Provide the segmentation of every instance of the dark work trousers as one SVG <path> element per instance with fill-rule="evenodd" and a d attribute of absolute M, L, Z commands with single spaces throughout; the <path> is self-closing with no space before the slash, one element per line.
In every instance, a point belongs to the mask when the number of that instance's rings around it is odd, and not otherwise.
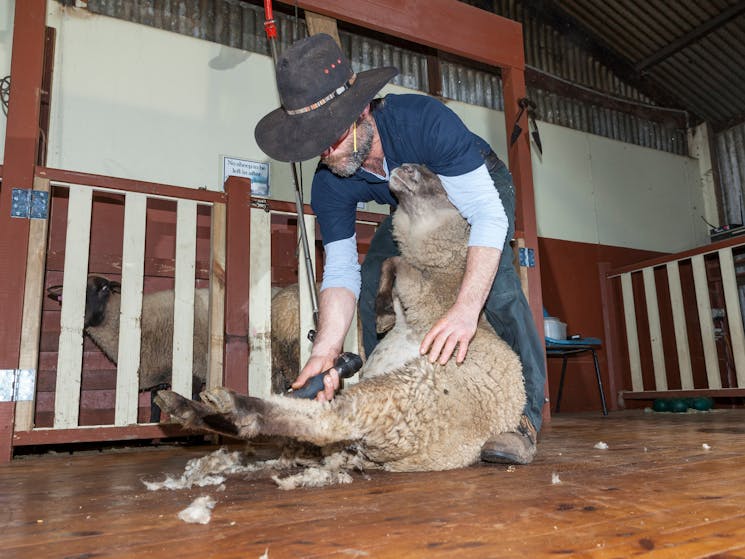
<path fill-rule="evenodd" d="M 519 356 L 522 362 L 527 399 L 524 412 L 538 431 L 541 427 L 546 375 L 542 341 L 538 335 L 530 308 L 522 290 L 520 281 L 513 264 L 513 253 L 510 241 L 514 234 L 515 195 L 511 174 L 503 162 L 492 152 L 485 159 L 491 177 L 498 191 L 509 222 L 509 226 L 497 273 L 485 305 L 485 316 L 498 335 L 507 342 Z M 363 342 L 368 357 L 378 342 L 375 324 L 375 301 L 383 260 L 401 254 L 393 238 L 391 216 L 381 223 L 374 236 L 362 266 L 362 284 L 359 302 L 359 311 L 363 327 Z"/>

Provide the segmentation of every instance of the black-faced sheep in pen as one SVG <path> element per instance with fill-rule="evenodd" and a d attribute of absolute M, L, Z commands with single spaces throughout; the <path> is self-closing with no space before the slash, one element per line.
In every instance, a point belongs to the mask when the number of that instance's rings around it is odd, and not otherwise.
<path fill-rule="evenodd" d="M 393 471 L 441 470 L 468 466 L 479 459 L 481 446 L 489 438 L 517 427 L 525 400 L 520 360 L 482 317 L 463 364 L 430 364 L 426 356 L 419 356 L 419 343 L 434 322 L 453 305 L 464 273 L 469 226 L 449 201 L 437 177 L 424 167 L 406 164 L 392 173 L 390 184 L 400 203 L 394 217 L 394 230 L 402 255 L 384 270 L 396 276 L 381 279 L 381 296 L 392 297 L 392 305 L 380 304 L 395 310 L 395 325 L 375 349 L 361 371 L 362 381 L 342 391 L 333 401 L 321 403 L 278 396 L 261 399 L 237 394 L 223 387 L 201 393 L 203 403 L 188 400 L 171 391 L 160 391 L 155 402 L 183 425 L 250 439 L 262 434 L 290 437 L 322 446 L 344 445 L 372 465 Z"/>
<path fill-rule="evenodd" d="M 143 391 L 170 384 L 172 370 L 173 322 L 174 290 L 166 290 L 145 294 L 142 299 L 140 365 L 138 373 L 139 389 Z M 84 331 L 114 364 L 118 364 L 119 327 L 120 321 L 121 283 L 96 275 L 90 275 L 87 282 L 84 321 Z M 194 297 L 193 364 L 192 372 L 194 393 L 198 392 L 205 381 L 207 370 L 209 315 L 208 288 L 195 289 Z M 61 301 L 63 286 L 54 286 L 46 290 L 51 298 Z"/>
<path fill-rule="evenodd" d="M 173 321 L 174 290 L 163 290 L 143 295 L 141 318 L 141 341 L 140 364 L 138 374 L 140 391 L 146 391 L 170 385 L 172 370 Z M 298 285 L 294 284 L 274 291 L 272 298 L 272 333 L 271 337 L 272 355 L 271 390 L 275 393 L 282 393 L 288 390 L 299 373 L 299 314 Z M 96 275 L 89 275 L 87 282 L 84 321 L 84 331 L 114 364 L 118 363 L 119 327 L 120 321 L 121 283 Z M 200 391 L 206 380 L 209 333 L 209 290 L 205 288 L 195 289 L 194 302 L 194 322 L 192 383 L 194 396 Z M 61 303 L 62 286 L 53 286 L 47 290 L 49 297 Z"/>

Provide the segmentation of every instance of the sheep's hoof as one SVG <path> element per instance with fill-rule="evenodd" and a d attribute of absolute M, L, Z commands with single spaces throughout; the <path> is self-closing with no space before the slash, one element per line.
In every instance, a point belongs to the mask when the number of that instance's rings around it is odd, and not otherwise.
<path fill-rule="evenodd" d="M 164 412 L 168 414 L 180 423 L 185 424 L 192 423 L 197 413 L 192 406 L 193 402 L 170 390 L 160 390 L 154 398 L 155 404 Z"/>
<path fill-rule="evenodd" d="M 236 411 L 235 400 L 235 394 L 233 391 L 223 387 L 217 387 L 200 393 L 200 399 L 206 404 L 220 413 L 232 413 Z"/>

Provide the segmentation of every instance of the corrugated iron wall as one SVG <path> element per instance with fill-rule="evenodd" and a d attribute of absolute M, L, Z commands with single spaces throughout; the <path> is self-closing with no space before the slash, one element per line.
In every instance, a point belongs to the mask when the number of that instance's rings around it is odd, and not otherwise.
<path fill-rule="evenodd" d="M 523 9 L 522 3 L 516 0 L 494 0 L 494 13 L 520 22 L 523 26 L 526 65 L 533 70 L 610 97 L 653 107 L 651 100 L 632 87 L 623 82 L 606 67 L 576 44 L 566 35 L 538 21 Z M 562 96 L 541 89 L 529 88 L 531 99 L 537 103 L 540 120 L 630 143 L 678 154 L 687 154 L 687 143 L 686 130 L 673 125 L 651 121 L 630 114 Z"/>
<path fill-rule="evenodd" d="M 723 212 L 726 224 L 745 224 L 745 123 L 717 134 L 716 139 L 720 180 L 723 202 Z"/>
<path fill-rule="evenodd" d="M 171 31 L 258 53 L 269 54 L 264 31 L 262 8 L 234 0 L 88 0 L 88 9 L 93 12 Z M 539 120 L 627 142 L 679 154 L 687 154 L 686 130 L 640 118 L 629 114 L 531 88 L 528 93 L 538 106 Z M 556 31 L 524 16 L 515 0 L 502 0 L 495 2 L 499 14 L 522 22 L 525 27 L 527 64 L 538 70 L 606 94 L 644 103 L 649 101 L 637 91 L 620 82 L 611 72 Z M 421 54 L 368 38 L 341 32 L 342 45 L 357 71 L 385 65 L 396 65 L 402 72 L 392 82 L 414 90 L 428 91 L 427 58 Z M 441 62 L 442 95 L 447 98 L 503 111 L 502 83 L 498 73 L 491 73 L 450 62 Z M 275 11 L 281 50 L 306 33 L 304 21 Z"/>

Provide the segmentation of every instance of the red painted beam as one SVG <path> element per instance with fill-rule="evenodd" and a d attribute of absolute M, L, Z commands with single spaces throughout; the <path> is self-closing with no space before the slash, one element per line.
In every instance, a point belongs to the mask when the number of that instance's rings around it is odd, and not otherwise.
<path fill-rule="evenodd" d="M 524 68 L 524 60 L 521 24 L 517 22 L 454 0 L 359 0 L 352 2 L 348 0 L 299 0 L 296 4 L 301 8 L 393 36 L 495 66 Z"/>
<path fill-rule="evenodd" d="M 32 445 L 119 441 L 145 439 L 157 439 L 202 434 L 182 427 L 177 424 L 159 424 L 157 425 L 136 425 L 121 427 L 107 426 L 85 427 L 69 429 L 36 429 L 29 431 L 20 431 L 13 435 L 14 446 L 25 446 Z"/>
<path fill-rule="evenodd" d="M 156 195 L 214 203 L 223 203 L 226 199 L 225 194 L 221 192 L 190 188 L 123 178 L 92 174 L 82 172 L 43 167 L 36 167 L 37 176 L 58 182 L 85 185 L 94 187 L 141 193 L 148 195 Z"/>
<path fill-rule="evenodd" d="M 3 180 L 0 186 L 0 263 L 0 306 L 3 316 L 0 326 L 0 369 L 14 369 L 18 367 L 19 358 L 29 225 L 29 220 L 10 217 L 13 188 L 32 189 L 37 151 L 42 77 L 44 60 L 46 9 L 46 0 L 26 0 L 16 2 L 11 63 L 11 82 L 4 157 Z"/>
<path fill-rule="evenodd" d="M 15 402 L 0 402 L 0 464 L 6 463 L 10 461 L 12 457 L 12 451 L 13 443 L 12 438 L 14 426 Z"/>
<path fill-rule="evenodd" d="M 249 179 L 232 176 L 225 182 L 225 190 L 227 194 L 226 229 L 225 311 L 225 340 L 224 385 L 242 394 L 248 394 L 248 366 L 249 352 L 248 333 L 250 253 L 250 227 L 251 187 Z"/>

